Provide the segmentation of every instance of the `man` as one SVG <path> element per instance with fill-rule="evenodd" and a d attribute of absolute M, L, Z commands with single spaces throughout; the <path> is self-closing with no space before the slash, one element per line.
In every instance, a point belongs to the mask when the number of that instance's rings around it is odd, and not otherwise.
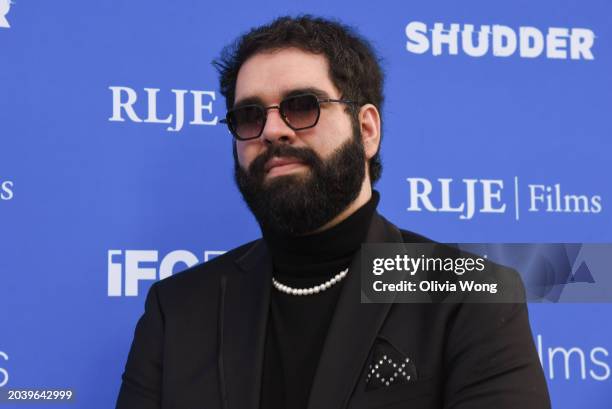
<path fill-rule="evenodd" d="M 372 48 L 348 27 L 323 19 L 304 16 L 280 18 L 243 36 L 216 63 L 228 109 L 226 121 L 234 137 L 235 178 L 242 195 L 261 226 L 263 238 L 237 248 L 209 262 L 154 284 L 149 292 L 144 313 L 137 326 L 117 404 L 119 409 L 156 408 L 308 408 L 312 409 L 367 408 L 548 408 L 548 393 L 533 342 L 525 304 L 364 304 L 360 303 L 359 250 L 362 242 L 429 242 L 424 237 L 395 227 L 375 211 L 380 196 L 371 186 L 380 176 L 381 109 L 383 76 Z"/>

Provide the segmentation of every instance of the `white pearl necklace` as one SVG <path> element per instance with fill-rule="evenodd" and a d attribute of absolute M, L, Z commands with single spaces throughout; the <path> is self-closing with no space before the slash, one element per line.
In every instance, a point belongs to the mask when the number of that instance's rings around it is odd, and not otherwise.
<path fill-rule="evenodd" d="M 343 279 L 347 274 L 349 269 L 348 267 L 342 271 L 337 274 L 332 278 L 324 283 L 313 287 L 307 288 L 293 288 L 283 284 L 279 282 L 273 277 L 272 280 L 274 287 L 280 291 L 290 295 L 312 295 L 324 291 Z"/>

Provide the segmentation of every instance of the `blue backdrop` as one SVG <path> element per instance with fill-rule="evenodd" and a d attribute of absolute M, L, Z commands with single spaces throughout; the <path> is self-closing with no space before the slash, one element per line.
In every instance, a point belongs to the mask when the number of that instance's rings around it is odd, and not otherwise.
<path fill-rule="evenodd" d="M 74 388 L 78 407 L 94 409 L 113 407 L 136 321 L 142 313 L 145 293 L 152 282 L 259 236 L 259 230 L 232 181 L 231 136 L 218 121 L 226 111 L 210 61 L 237 35 L 282 14 L 310 13 L 341 19 L 370 39 L 382 57 L 387 78 L 382 155 L 385 170 L 377 188 L 381 193 L 380 212 L 397 225 L 444 242 L 612 242 L 612 221 L 608 205 L 612 192 L 611 175 L 612 5 L 605 1 L 447 1 L 443 2 L 287 1 L 228 2 L 208 1 L 50 1 L 0 0 L 0 388 Z M 530 318 L 555 408 L 609 408 L 612 401 L 610 304 L 530 304 Z"/>

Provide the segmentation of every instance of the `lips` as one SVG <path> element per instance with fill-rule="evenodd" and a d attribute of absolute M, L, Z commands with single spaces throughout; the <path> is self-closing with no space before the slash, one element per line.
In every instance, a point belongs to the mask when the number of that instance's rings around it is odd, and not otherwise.
<path fill-rule="evenodd" d="M 266 162 L 264 169 L 267 172 L 276 167 L 283 166 L 291 164 L 303 164 L 303 162 L 298 159 L 294 158 L 281 158 L 275 157 Z"/>

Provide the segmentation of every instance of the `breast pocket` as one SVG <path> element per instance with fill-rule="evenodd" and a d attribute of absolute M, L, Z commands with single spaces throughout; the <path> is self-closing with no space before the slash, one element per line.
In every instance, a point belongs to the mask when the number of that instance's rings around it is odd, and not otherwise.
<path fill-rule="evenodd" d="M 441 402 L 442 390 L 439 379 L 430 372 L 424 370 L 422 362 L 415 362 L 414 355 L 410 351 L 404 350 L 386 336 L 379 334 L 376 339 L 369 354 L 367 363 L 361 374 L 359 383 L 350 402 L 349 407 L 354 409 L 377 408 L 393 409 L 398 408 L 425 408 L 430 409 L 439 407 Z"/>
<path fill-rule="evenodd" d="M 441 401 L 442 391 L 438 380 L 434 378 L 416 380 L 406 384 L 400 384 L 382 387 L 374 390 L 360 391 L 351 401 L 349 405 L 349 409 L 371 409 L 375 408 L 396 409 L 404 408 L 409 409 L 432 409 L 441 407 Z"/>

